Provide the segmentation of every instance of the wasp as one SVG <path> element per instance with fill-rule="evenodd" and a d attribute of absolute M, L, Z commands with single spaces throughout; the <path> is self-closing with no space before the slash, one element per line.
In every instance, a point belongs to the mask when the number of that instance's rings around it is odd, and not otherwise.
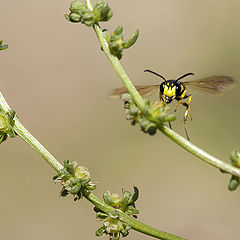
<path fill-rule="evenodd" d="M 192 117 L 190 111 L 190 106 L 192 98 L 192 94 L 188 93 L 186 88 L 190 87 L 207 93 L 214 94 L 220 94 L 227 90 L 231 89 L 233 85 L 234 81 L 231 77 L 221 75 L 217 76 L 213 76 L 197 80 L 187 81 L 182 82 L 180 80 L 188 76 L 194 75 L 194 73 L 187 73 L 179 77 L 175 80 L 167 80 L 161 75 L 151 70 L 147 70 L 149 69 L 143 71 L 145 72 L 149 72 L 163 79 L 163 81 L 159 84 L 153 85 L 139 86 L 135 86 L 139 93 L 144 97 L 149 95 L 153 93 L 158 90 L 159 97 L 160 101 L 157 106 L 161 106 L 161 101 L 168 104 L 175 100 L 177 101 L 175 112 L 176 112 L 179 105 L 180 104 L 187 108 L 184 115 L 184 127 L 187 138 L 190 140 L 189 136 L 187 132 L 186 125 L 188 115 L 192 121 Z M 129 91 L 124 87 L 115 89 L 109 97 L 112 98 L 116 98 L 120 97 L 123 93 L 127 93 Z M 170 122 L 169 124 L 171 129 Z"/>

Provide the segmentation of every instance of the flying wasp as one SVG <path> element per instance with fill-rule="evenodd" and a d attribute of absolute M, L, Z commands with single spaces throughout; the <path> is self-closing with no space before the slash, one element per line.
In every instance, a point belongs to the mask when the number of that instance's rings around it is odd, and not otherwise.
<path fill-rule="evenodd" d="M 180 103 L 187 108 L 184 115 L 184 128 L 189 141 L 189 136 L 187 132 L 186 126 L 186 122 L 188 115 L 192 121 L 192 117 L 190 111 L 190 105 L 192 97 L 191 93 L 187 93 L 186 87 L 190 87 L 207 93 L 214 94 L 220 94 L 229 89 L 232 88 L 234 81 L 231 77 L 227 76 L 214 76 L 201 79 L 197 80 L 181 82 L 180 80 L 186 77 L 195 74 L 193 73 L 187 73 L 181 76 L 175 80 L 167 80 L 161 75 L 149 69 L 143 71 L 145 72 L 149 72 L 156 75 L 164 80 L 161 84 L 141 86 L 135 86 L 141 96 L 145 97 L 153 93 L 158 90 L 160 102 L 163 102 L 169 104 L 175 99 L 177 103 L 175 110 L 176 111 Z M 129 91 L 124 87 L 118 88 L 113 91 L 109 97 L 112 98 L 119 98 L 123 93 L 127 93 Z M 170 128 L 171 126 L 169 122 Z"/>

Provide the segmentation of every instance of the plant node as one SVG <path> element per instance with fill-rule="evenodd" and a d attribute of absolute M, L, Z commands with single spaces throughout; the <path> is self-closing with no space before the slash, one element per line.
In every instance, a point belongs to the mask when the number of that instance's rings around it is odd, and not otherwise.
<path fill-rule="evenodd" d="M 4 142 L 7 138 L 8 136 L 12 138 L 13 138 L 17 135 L 13 128 L 15 123 L 14 118 L 16 114 L 17 113 L 13 110 L 11 110 L 8 112 L 7 113 L 2 110 L 0 110 L 0 143 Z"/>
<path fill-rule="evenodd" d="M 154 135 L 156 132 L 159 126 L 165 122 L 170 122 L 174 120 L 175 120 L 175 115 L 171 114 L 169 114 L 169 108 L 166 103 L 161 102 L 157 102 L 153 105 L 149 100 L 145 99 L 145 105 L 143 113 L 139 110 L 130 94 L 126 93 L 121 96 L 124 103 L 124 107 L 126 110 L 126 116 L 127 120 L 130 120 L 132 125 L 136 125 L 138 122 L 141 128 L 141 129 L 144 133 L 148 133 L 150 135 Z"/>
<path fill-rule="evenodd" d="M 123 28 L 122 26 L 118 26 L 113 33 L 110 34 L 105 28 L 104 33 L 103 31 L 106 41 L 108 42 L 110 53 L 115 56 L 120 60 L 122 57 L 122 53 L 123 49 L 126 49 L 132 46 L 136 41 L 139 35 L 139 30 L 135 30 L 137 31 L 127 40 L 123 40 Z"/>
<path fill-rule="evenodd" d="M 53 177 L 54 180 L 61 183 L 63 187 L 60 193 L 61 196 L 64 197 L 68 195 L 69 193 L 73 195 L 74 195 L 74 200 L 78 200 L 82 198 L 82 191 L 85 190 L 95 190 L 96 188 L 96 184 L 92 183 L 90 178 L 90 174 L 88 170 L 85 167 L 81 166 L 77 166 L 77 161 L 71 162 L 67 159 L 65 160 L 64 161 L 64 168 L 61 169 L 56 176 Z"/>
<path fill-rule="evenodd" d="M 240 168 L 240 155 L 238 151 L 236 150 L 235 150 L 231 153 L 230 158 L 230 160 L 233 166 L 237 168 Z M 232 175 L 232 176 L 229 183 L 228 188 L 231 192 L 232 191 L 236 190 L 240 183 L 240 178 Z"/>
<path fill-rule="evenodd" d="M 79 1 L 75 1 L 71 3 L 70 8 L 70 14 L 65 14 L 65 17 L 68 21 L 76 23 L 80 22 L 90 27 L 99 22 L 104 22 L 110 20 L 113 14 L 110 8 L 106 2 L 105 1 L 101 1 L 97 3 L 94 7 L 92 12 L 84 3 L 83 3 Z"/>
<path fill-rule="evenodd" d="M 103 193 L 103 198 L 105 203 L 112 207 L 117 209 L 108 213 L 105 213 L 96 207 L 94 209 L 97 214 L 97 218 L 103 221 L 103 226 L 102 226 L 96 231 L 96 235 L 98 236 L 109 235 L 111 240 L 115 239 L 116 240 L 120 239 L 120 235 L 124 237 L 128 235 L 131 228 L 129 225 L 120 221 L 119 211 L 121 211 L 125 213 L 130 216 L 137 217 L 136 214 L 140 213 L 139 212 L 136 208 L 135 206 L 135 202 L 138 198 L 139 194 L 139 192 L 138 188 L 134 186 L 134 192 L 132 195 L 129 191 L 124 191 L 123 196 L 121 199 L 118 195 L 119 194 L 112 194 L 108 191 Z"/>

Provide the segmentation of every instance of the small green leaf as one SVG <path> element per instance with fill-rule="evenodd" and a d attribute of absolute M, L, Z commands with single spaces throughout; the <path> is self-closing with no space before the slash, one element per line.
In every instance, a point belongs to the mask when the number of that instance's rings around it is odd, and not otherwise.
<path fill-rule="evenodd" d="M 137 31 L 131 36 L 129 40 L 124 40 L 123 43 L 123 48 L 125 49 L 131 47 L 134 43 L 135 45 L 136 40 L 137 41 L 139 34 L 139 30 L 135 30 Z"/>
<path fill-rule="evenodd" d="M 0 40 L 0 50 L 4 50 L 8 48 L 8 45 L 7 44 L 3 45 L 2 46 L 3 40 Z"/>
<path fill-rule="evenodd" d="M 128 204 L 134 203 L 138 198 L 139 196 L 139 190 L 135 185 L 134 188 L 134 192 L 129 200 Z"/>
<path fill-rule="evenodd" d="M 98 229 L 97 230 L 95 234 L 97 235 L 95 236 L 102 236 L 106 234 L 105 231 L 105 226 L 103 226 Z"/>

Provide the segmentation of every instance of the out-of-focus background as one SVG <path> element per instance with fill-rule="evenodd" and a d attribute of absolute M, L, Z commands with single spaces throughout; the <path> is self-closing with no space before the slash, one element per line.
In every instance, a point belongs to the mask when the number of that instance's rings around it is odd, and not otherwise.
<path fill-rule="evenodd" d="M 94 193 L 100 197 L 105 190 L 120 194 L 122 189 L 132 190 L 134 184 L 140 188 L 140 197 L 136 205 L 140 211 L 139 220 L 157 228 L 190 239 L 198 240 L 207 239 L 222 240 L 239 238 L 240 195 L 239 190 L 230 193 L 227 188 L 230 176 L 222 174 L 214 168 L 206 164 L 182 149 L 160 133 L 152 137 L 142 133 L 138 126 L 132 127 L 125 117 L 121 102 L 108 100 L 107 96 L 113 88 L 123 86 L 104 54 L 92 29 L 80 24 L 71 24 L 64 19 L 64 13 L 68 13 L 70 1 L 5 1 L 1 3 L 0 14 L 1 39 L 9 45 L 9 49 L 0 53 L 1 79 L 0 89 L 10 105 L 17 113 L 21 121 L 59 161 L 69 158 L 88 168 L 94 181 L 99 182 Z M 125 69 L 135 84 L 156 84 L 161 79 L 142 71 L 147 68 L 158 72 L 167 78 L 176 78 L 187 72 L 195 72 L 194 79 L 220 74 L 232 76 L 238 83 L 240 78 L 240 57 L 239 0 L 208 0 L 194 1 L 184 0 L 114 1 L 108 0 L 114 14 L 110 22 L 101 24 L 103 28 L 108 28 L 111 32 L 117 25 L 123 25 L 126 39 L 138 28 L 141 32 L 137 43 L 131 48 L 125 51 L 121 61 Z M 94 232 L 101 224 L 95 217 L 91 204 L 84 199 L 74 203 L 71 197 L 63 199 L 59 197 L 60 185 L 55 185 L 51 178 L 56 174 L 34 151 L 19 138 L 10 139 L 0 146 L 1 162 L 0 187 L 1 191 L 0 206 L 0 225 L 1 239 L 9 240 L 72 239 L 97 239 Z M 239 87 L 221 97 L 210 96 L 193 91 L 192 108 L 193 121 L 188 123 L 188 131 L 193 143 L 223 160 L 228 161 L 231 150 L 240 149 L 239 129 L 240 113 Z M 176 120 L 172 128 L 183 136 L 183 107 L 179 106 Z M 130 236 L 132 240 L 149 238 L 131 230 Z"/>

